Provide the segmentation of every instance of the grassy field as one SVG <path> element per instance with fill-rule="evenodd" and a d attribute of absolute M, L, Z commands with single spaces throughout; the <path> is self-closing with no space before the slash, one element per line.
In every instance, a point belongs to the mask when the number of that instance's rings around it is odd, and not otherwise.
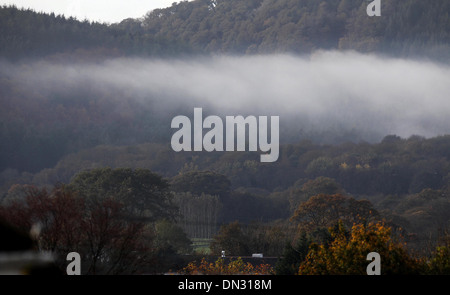
<path fill-rule="evenodd" d="M 201 254 L 209 255 L 210 254 L 210 250 L 209 246 L 212 239 L 198 238 L 193 238 L 192 237 L 193 247 L 194 252 Z"/>

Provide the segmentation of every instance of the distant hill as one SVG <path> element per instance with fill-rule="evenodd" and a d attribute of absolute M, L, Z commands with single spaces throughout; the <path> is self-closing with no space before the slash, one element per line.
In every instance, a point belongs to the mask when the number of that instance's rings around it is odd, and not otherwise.
<path fill-rule="evenodd" d="M 450 2 L 446 0 L 425 1 L 421 0 L 382 0 L 382 17 L 369 17 L 366 13 L 366 8 L 369 2 L 361 0 L 332 0 L 328 1 L 306 0 L 197 0 L 175 3 L 169 8 L 152 10 L 143 19 L 127 19 L 119 23 L 111 25 L 83 22 L 70 18 L 33 12 L 29 10 L 19 10 L 13 7 L 0 7 L 0 55 L 10 58 L 28 56 L 42 56 L 79 49 L 112 48 L 125 55 L 173 55 L 189 53 L 216 53 L 239 54 L 279 53 L 308 53 L 317 49 L 350 49 L 362 52 L 372 52 L 405 57 L 427 57 L 435 59 L 448 60 L 450 56 L 450 23 L 448 19 L 450 10 Z"/>
<path fill-rule="evenodd" d="M 328 1 L 306 0 L 196 0 L 174 3 L 170 8 L 153 10 L 141 19 L 127 19 L 112 25 L 77 20 L 59 15 L 42 13 L 5 6 L 0 7 L 0 80 L 0 155 L 0 172 L 10 168 L 19 171 L 37 172 L 44 168 L 52 167 L 65 155 L 102 144 L 119 145 L 152 142 L 170 142 L 170 119 L 177 114 L 191 112 L 194 99 L 200 99 L 197 94 L 190 97 L 186 85 L 179 94 L 175 86 L 185 84 L 184 77 L 193 74 L 190 66 L 199 67 L 204 61 L 185 66 L 151 63 L 145 65 L 162 74 L 147 77 L 148 72 L 140 66 L 143 62 L 132 62 L 104 65 L 102 60 L 112 57 L 147 56 L 156 57 L 170 57 L 191 54 L 230 54 L 247 55 L 265 53 L 309 53 L 317 49 L 351 49 L 363 52 L 374 52 L 406 57 L 418 57 L 450 60 L 450 23 L 448 19 L 450 0 L 425 1 L 421 0 L 382 0 L 382 17 L 370 17 L 366 15 L 367 0 L 332 0 Z M 346 111 L 312 119 L 334 126 L 331 130 L 321 130 L 307 124 L 309 117 L 300 115 L 284 117 L 284 140 L 290 142 L 306 138 L 318 142 L 334 143 L 350 140 L 372 140 L 386 134 L 372 134 L 364 131 L 363 124 L 332 124 L 334 116 L 345 117 Z M 174 86 L 158 82 L 144 89 L 133 87 L 137 74 L 151 80 L 163 75 L 174 79 Z M 190 86 L 203 88 L 202 74 L 192 81 Z M 116 78 L 108 76 L 110 69 L 120 69 L 121 74 Z M 219 75 L 217 85 L 226 85 L 230 81 Z M 209 60 L 203 68 L 209 69 L 209 65 L 220 66 L 220 62 Z M 247 82 L 246 89 L 259 88 L 241 77 L 243 85 Z M 216 96 L 221 90 L 213 89 L 208 98 Z M 174 75 L 182 69 L 190 74 Z M 43 63 L 33 61 L 37 58 L 46 59 Z M 272 99 L 269 93 L 260 99 Z M 293 125 L 290 120 L 302 118 Z M 24 61 L 16 64 L 10 60 Z M 207 70 L 205 75 L 212 76 Z"/>
<path fill-rule="evenodd" d="M 182 44 L 176 44 L 176 41 L 170 41 L 163 37 L 155 37 L 143 31 L 135 32 L 134 27 L 141 27 L 133 20 L 125 20 L 119 25 L 109 25 L 86 21 L 80 21 L 71 17 L 67 18 L 61 15 L 38 13 L 31 10 L 18 9 L 12 6 L 2 6 L 0 10 L 0 57 L 11 59 L 45 57 L 63 53 L 73 54 L 78 59 L 97 59 L 102 56 L 132 55 L 147 56 L 154 56 L 173 55 L 182 52 L 189 52 L 189 48 L 185 48 Z"/>
<path fill-rule="evenodd" d="M 450 2 L 446 0 L 427 1 L 419 0 L 398 1 L 394 0 L 382 0 L 382 17 L 369 17 L 366 12 L 369 1 L 355 0 L 334 0 L 328 1 L 306 0 L 198 0 L 190 2 L 181 2 L 169 8 L 155 10 L 147 14 L 143 22 L 146 30 L 157 36 L 164 36 L 183 41 L 196 49 L 211 52 L 257 53 L 286 52 L 309 52 L 315 49 L 352 49 L 364 52 L 380 52 L 405 56 L 417 55 L 448 56 L 450 41 L 450 23 L 448 19 L 450 10 Z"/>

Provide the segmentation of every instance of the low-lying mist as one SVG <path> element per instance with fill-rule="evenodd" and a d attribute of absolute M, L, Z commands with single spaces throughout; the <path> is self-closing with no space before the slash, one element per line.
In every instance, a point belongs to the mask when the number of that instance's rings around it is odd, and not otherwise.
<path fill-rule="evenodd" d="M 150 108 L 167 119 L 167 134 L 172 134 L 169 123 L 174 115 L 185 115 L 192 117 L 194 107 L 202 107 L 206 114 L 227 115 L 280 115 L 280 142 L 308 138 L 308 134 L 322 133 L 332 137 L 337 133 L 348 135 L 344 139 L 375 141 L 390 133 L 405 137 L 416 135 L 430 137 L 450 132 L 450 66 L 430 62 L 388 58 L 351 52 L 318 52 L 310 56 L 276 55 L 245 56 L 241 57 L 227 56 L 199 57 L 188 59 L 156 59 L 118 58 L 95 63 L 53 63 L 46 61 L 38 61 L 23 65 L 3 63 L 1 73 L 10 79 L 20 81 L 21 86 L 38 91 L 42 95 L 34 99 L 53 96 L 55 104 L 61 96 L 82 97 L 87 93 L 94 96 L 98 92 L 107 89 L 112 103 L 116 105 L 114 112 L 132 114 L 137 111 L 123 106 L 122 99 L 133 99 L 136 108 Z"/>

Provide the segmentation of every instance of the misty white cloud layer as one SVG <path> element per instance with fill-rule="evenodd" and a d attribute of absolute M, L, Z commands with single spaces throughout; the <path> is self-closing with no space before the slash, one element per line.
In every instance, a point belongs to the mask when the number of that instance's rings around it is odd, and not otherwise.
<path fill-rule="evenodd" d="M 202 107 L 208 113 L 220 112 L 229 115 L 249 114 L 254 115 L 279 115 L 281 128 L 293 119 L 292 124 L 308 124 L 296 128 L 346 128 L 379 135 L 395 134 L 405 137 L 412 135 L 433 136 L 450 133 L 450 66 L 432 63 L 379 57 L 348 52 L 320 52 L 311 56 L 303 57 L 284 55 L 251 56 L 241 57 L 222 56 L 202 58 L 169 60 L 119 59 L 109 60 L 100 64 L 53 64 L 40 62 L 33 64 L 25 71 L 10 66 L 7 71 L 17 78 L 27 82 L 32 87 L 43 87 L 51 92 L 54 87 L 81 89 L 87 81 L 96 87 L 111 87 L 128 93 L 143 103 L 156 100 L 159 105 L 170 107 L 183 103 L 192 107 Z"/>

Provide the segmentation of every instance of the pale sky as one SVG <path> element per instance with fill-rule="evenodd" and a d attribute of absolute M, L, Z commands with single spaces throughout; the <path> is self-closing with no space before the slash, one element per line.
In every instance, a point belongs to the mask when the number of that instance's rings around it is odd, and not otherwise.
<path fill-rule="evenodd" d="M 30 8 L 38 12 L 54 13 L 64 15 L 67 17 L 72 16 L 80 20 L 86 19 L 93 21 L 112 23 L 119 22 L 124 19 L 129 18 L 138 18 L 144 16 L 147 12 L 156 8 L 163 8 L 170 7 L 173 2 L 180 2 L 180 0 L 0 0 L 0 5 L 15 5 L 19 8 Z"/>

